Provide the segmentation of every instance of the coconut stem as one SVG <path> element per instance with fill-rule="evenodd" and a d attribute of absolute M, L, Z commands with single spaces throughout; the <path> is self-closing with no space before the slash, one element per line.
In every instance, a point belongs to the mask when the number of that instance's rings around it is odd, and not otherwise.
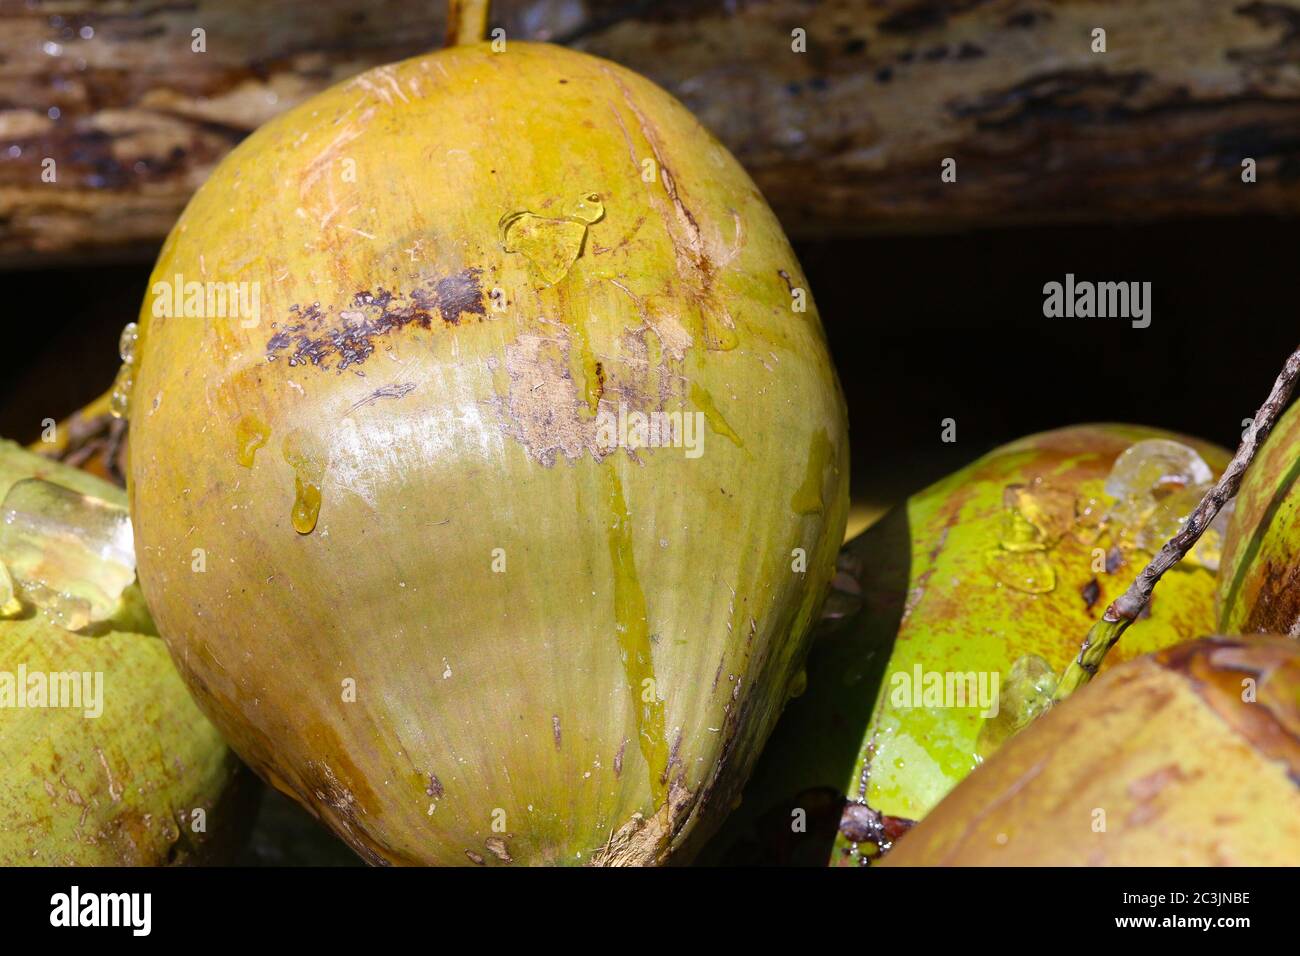
<path fill-rule="evenodd" d="M 1089 681 L 1096 673 L 1109 650 L 1146 607 L 1156 584 L 1165 572 L 1175 565 L 1191 550 L 1224 505 L 1236 495 L 1244 474 L 1287 402 L 1300 375 L 1300 349 L 1296 349 L 1287 360 L 1268 397 L 1244 433 L 1238 449 L 1221 477 L 1191 513 L 1178 533 L 1167 542 L 1118 599 L 1108 607 L 1102 617 L 1090 630 L 1077 657 L 1064 672 L 1054 695 L 1054 701 L 1061 701 Z"/>
<path fill-rule="evenodd" d="M 449 0 L 446 42 L 448 47 L 482 42 L 486 37 L 487 19 L 490 5 L 489 0 Z"/>

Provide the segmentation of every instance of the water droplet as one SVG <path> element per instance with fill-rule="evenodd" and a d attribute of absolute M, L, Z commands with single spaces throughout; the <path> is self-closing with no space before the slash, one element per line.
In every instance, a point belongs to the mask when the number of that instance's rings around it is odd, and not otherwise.
<path fill-rule="evenodd" d="M 567 205 L 562 216 L 551 217 L 524 210 L 507 213 L 498 221 L 504 251 L 524 255 L 548 284 L 553 284 L 564 278 L 583 251 L 588 226 L 597 222 L 604 216 L 604 208 L 598 193 L 587 192 Z"/>
<path fill-rule="evenodd" d="M 132 322 L 123 327 L 119 340 L 119 352 L 121 361 L 126 364 L 135 364 L 135 352 L 139 337 L 138 323 Z"/>
<path fill-rule="evenodd" d="M 1105 531 L 1105 522 L 1106 508 L 1101 498 L 1085 491 L 1080 493 L 1075 505 L 1074 537 L 1083 544 L 1091 546 L 1097 543 Z M 1085 486 L 1093 483 L 1086 481 Z"/>
<path fill-rule="evenodd" d="M 22 610 L 22 604 L 17 596 L 11 575 L 4 563 L 0 560 L 0 619 L 16 617 Z"/>
<path fill-rule="evenodd" d="M 257 450 L 266 444 L 270 436 L 270 429 L 257 415 L 246 415 L 238 422 L 236 432 L 238 464 L 246 468 L 252 468 Z"/>
<path fill-rule="evenodd" d="M 1057 676 L 1047 661 L 1039 655 L 1030 654 L 1018 658 L 1012 665 L 1000 686 L 997 699 L 998 712 L 984 719 L 977 742 L 977 754 L 982 759 L 987 759 L 1008 739 L 1051 706 L 1057 683 Z"/>
<path fill-rule="evenodd" d="M 295 430 L 286 437 L 282 450 L 285 461 L 295 470 L 295 497 L 291 512 L 291 522 L 294 530 L 303 535 L 312 534 L 317 524 L 322 501 L 321 489 L 325 468 L 321 455 L 316 451 L 311 436 L 301 430 Z"/>
<path fill-rule="evenodd" d="M 1050 549 L 1072 528 L 1076 517 L 1076 504 L 1073 493 L 1049 485 L 1039 477 L 1028 484 L 1016 484 L 1005 486 L 1003 494 L 1004 515 L 1000 544 L 1004 550 L 1016 552 L 1038 551 Z"/>
<path fill-rule="evenodd" d="M 589 225 L 597 222 L 603 218 L 605 210 L 600 195 L 594 192 L 590 192 L 573 201 L 566 210 L 566 215 L 570 218 Z"/>
<path fill-rule="evenodd" d="M 1056 573 L 1045 551 L 1012 551 L 998 549 L 987 551 L 986 558 L 989 569 L 997 581 L 1006 587 L 1029 594 L 1044 594 L 1056 589 Z"/>
<path fill-rule="evenodd" d="M 321 504 L 321 494 L 319 486 L 303 480 L 301 476 L 296 476 L 296 495 L 291 516 L 292 525 L 299 534 L 307 535 L 313 532 L 318 521 Z"/>
<path fill-rule="evenodd" d="M 51 621 L 69 630 L 79 630 L 91 623 L 108 619 L 119 608 L 122 592 L 136 578 L 132 527 L 127 509 L 33 477 L 15 483 L 0 506 L 0 556 L 7 567 L 16 596 L 42 610 Z"/>
<path fill-rule="evenodd" d="M 1046 549 L 1040 530 L 1032 524 L 1020 510 L 1014 507 L 1004 507 L 1001 536 L 999 542 L 1003 550 L 1014 552 L 1039 551 Z"/>
<path fill-rule="evenodd" d="M 130 414 L 132 392 L 134 387 L 134 366 L 130 364 L 122 364 L 114 381 L 109 406 L 110 412 L 115 418 L 128 419 Z"/>

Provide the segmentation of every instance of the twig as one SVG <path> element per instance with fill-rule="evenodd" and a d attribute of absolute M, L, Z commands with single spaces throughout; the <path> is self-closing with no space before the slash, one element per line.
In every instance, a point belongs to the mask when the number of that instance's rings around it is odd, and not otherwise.
<path fill-rule="evenodd" d="M 1236 495 L 1243 476 L 1287 402 L 1300 375 L 1300 349 L 1296 349 L 1287 360 L 1268 397 L 1246 430 L 1235 454 L 1220 478 L 1191 513 L 1178 533 L 1166 543 L 1121 596 L 1109 606 L 1103 616 L 1090 630 L 1075 661 L 1069 665 L 1058 684 L 1053 700 L 1060 701 L 1088 682 L 1096 673 L 1108 651 L 1148 604 L 1155 586 L 1164 573 L 1180 561 L 1194 546 L 1224 505 Z"/>

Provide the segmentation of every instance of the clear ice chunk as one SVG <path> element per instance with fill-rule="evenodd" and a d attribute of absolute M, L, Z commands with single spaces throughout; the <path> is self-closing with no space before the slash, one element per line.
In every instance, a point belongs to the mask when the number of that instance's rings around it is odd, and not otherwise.
<path fill-rule="evenodd" d="M 1157 495 L 1166 490 L 1208 484 L 1214 480 L 1213 473 L 1202 457 L 1189 446 L 1167 439 L 1153 439 L 1139 442 L 1129 447 L 1117 458 L 1105 485 L 1105 492 L 1116 499 L 1124 499 L 1140 495 Z"/>
<path fill-rule="evenodd" d="M 1181 531 L 1191 513 L 1200 502 L 1209 484 L 1199 486 L 1189 486 L 1172 492 L 1157 502 L 1136 534 L 1135 541 L 1138 547 L 1152 553 L 1158 551 L 1168 540 Z"/>
<path fill-rule="evenodd" d="M 1117 533 L 1145 550 L 1154 551 L 1173 535 L 1213 482 L 1214 474 L 1206 462 L 1194 449 L 1172 440 L 1155 439 L 1134 443 L 1118 457 L 1105 484 L 1105 492 L 1117 501 L 1106 517 Z"/>
<path fill-rule="evenodd" d="M 1058 680 L 1057 676 L 1047 661 L 1039 655 L 1030 654 L 1018 658 L 1012 665 L 999 690 L 997 713 L 985 718 L 977 740 L 977 752 L 982 759 L 987 759 L 1008 739 L 1051 707 Z"/>
<path fill-rule="evenodd" d="M 111 617 L 120 605 L 122 592 L 135 579 L 135 559 L 131 521 L 127 509 L 35 477 L 15 483 L 0 506 L 0 560 L 9 570 L 16 597 L 39 608 L 54 624 L 75 631 Z"/>

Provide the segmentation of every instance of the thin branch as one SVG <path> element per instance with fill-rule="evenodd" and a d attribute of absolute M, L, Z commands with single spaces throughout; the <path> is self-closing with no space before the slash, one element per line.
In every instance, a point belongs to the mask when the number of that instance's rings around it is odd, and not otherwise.
<path fill-rule="evenodd" d="M 1109 606 L 1103 616 L 1090 630 L 1075 661 L 1070 664 L 1058 684 L 1054 699 L 1060 701 L 1088 682 L 1096 673 L 1108 651 L 1147 605 L 1159 579 L 1192 549 L 1225 504 L 1236 495 L 1243 476 L 1284 408 L 1300 376 L 1300 349 L 1296 349 L 1287 360 L 1268 397 L 1244 433 L 1241 443 L 1223 474 L 1188 517 L 1182 528 L 1161 549 L 1121 596 Z"/>

